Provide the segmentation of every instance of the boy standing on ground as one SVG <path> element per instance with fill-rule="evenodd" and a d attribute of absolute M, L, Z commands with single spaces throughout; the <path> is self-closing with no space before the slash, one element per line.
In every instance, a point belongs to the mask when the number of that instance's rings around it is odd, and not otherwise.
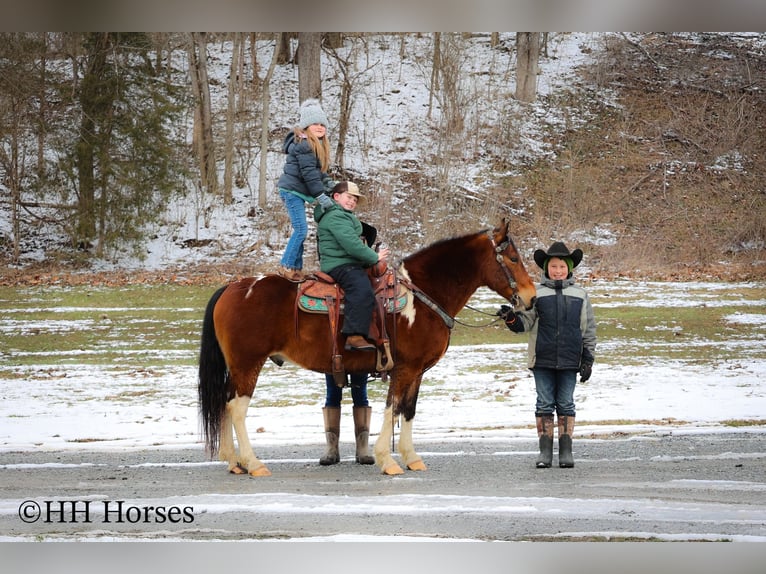
<path fill-rule="evenodd" d="M 543 271 L 543 281 L 537 288 L 537 298 L 532 310 L 514 312 L 508 305 L 503 305 L 498 312 L 510 330 L 517 332 L 530 331 L 528 350 L 528 367 L 533 371 L 537 395 L 535 415 L 540 451 L 536 464 L 537 468 L 549 468 L 552 463 L 554 412 L 558 415 L 559 467 L 573 468 L 572 440 L 575 418 L 574 392 L 578 371 L 581 383 L 590 379 L 596 344 L 596 326 L 592 306 L 585 290 L 575 285 L 573 270 L 582 261 L 583 253 L 579 248 L 571 252 L 563 242 L 554 242 L 546 253 L 541 248 L 534 252 L 534 260 Z"/>

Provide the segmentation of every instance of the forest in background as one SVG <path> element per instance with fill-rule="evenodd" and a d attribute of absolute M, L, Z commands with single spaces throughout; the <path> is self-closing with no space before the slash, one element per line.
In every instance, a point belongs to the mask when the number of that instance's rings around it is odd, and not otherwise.
<path fill-rule="evenodd" d="M 286 241 L 281 205 L 268 199 L 282 139 L 302 93 L 320 92 L 339 120 L 334 132 L 334 178 L 351 178 L 372 189 L 374 218 L 387 223 L 387 240 L 402 253 L 442 237 L 472 230 L 501 211 L 515 218 L 515 233 L 527 251 L 561 237 L 586 249 L 593 276 L 764 278 L 766 237 L 764 175 L 764 34 L 606 34 L 582 49 L 592 56 L 567 89 L 533 94 L 534 105 L 519 92 L 519 42 L 516 34 L 325 34 L 309 39 L 293 34 L 0 34 L 0 159 L 3 172 L 0 211 L 13 214 L 10 229 L 0 230 L 6 276 L 49 268 L 89 269 L 96 259 L 119 260 L 127 248 L 137 252 L 163 222 L 166 210 L 179 196 L 200 198 L 197 217 L 203 220 L 213 204 L 236 204 L 237 190 L 250 187 L 249 213 L 256 242 L 276 244 L 270 222 L 276 219 Z M 364 92 L 375 69 L 372 46 L 392 51 L 419 70 L 426 104 L 422 116 L 403 119 L 425 125 L 405 125 L 399 116 L 392 141 L 415 150 L 414 159 L 384 163 L 368 160 L 392 152 L 354 123 L 351 107 L 360 99 L 384 104 L 385 94 Z M 545 143 L 544 154 L 518 153 L 528 117 L 543 110 L 564 120 L 539 136 Z M 501 53 L 512 64 L 477 72 L 465 63 L 479 52 L 491 62 Z M 495 74 L 492 94 L 479 94 L 466 88 L 475 73 Z M 554 34 L 541 37 L 537 55 L 542 65 L 556 58 Z M 225 254 L 215 262 L 235 269 L 242 256 L 253 266 L 253 249 L 239 255 Z M 24 252 L 43 245 L 45 259 L 24 263 Z M 210 53 L 219 58 L 226 75 L 211 73 Z M 389 77 L 391 93 L 413 79 Z M 481 169 L 463 180 L 456 174 Z M 417 142 L 403 136 L 409 132 L 418 133 Z M 196 237 L 180 237 L 193 247 Z"/>

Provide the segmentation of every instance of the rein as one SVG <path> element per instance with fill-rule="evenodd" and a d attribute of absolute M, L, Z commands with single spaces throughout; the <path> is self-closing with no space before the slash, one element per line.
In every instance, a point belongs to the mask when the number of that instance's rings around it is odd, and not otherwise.
<path fill-rule="evenodd" d="M 482 328 L 487 327 L 493 325 L 502 319 L 495 314 L 486 312 L 466 304 L 465 308 L 480 314 L 494 318 L 489 323 L 481 325 L 470 325 L 456 319 L 455 320 L 456 322 L 465 327 L 472 328 Z"/>
<path fill-rule="evenodd" d="M 438 315 L 450 330 L 454 327 L 455 323 L 471 328 L 481 328 L 492 325 L 499 321 L 499 317 L 493 320 L 486 325 L 470 325 L 458 320 L 454 317 L 450 316 L 443 308 L 409 280 L 402 278 L 399 280 L 414 293 L 412 294 Z M 511 243 L 510 239 L 507 235 L 501 244 L 496 244 L 490 231 L 486 234 L 492 245 L 495 252 L 495 257 L 505 275 L 509 285 L 514 290 L 514 294 L 510 302 L 515 306 L 518 304 L 518 298 L 516 294 L 517 284 L 510 270 L 506 264 L 502 253 L 509 247 Z M 466 305 L 465 307 L 481 314 L 489 316 L 495 316 L 470 306 Z"/>
<path fill-rule="evenodd" d="M 440 306 L 434 301 L 418 287 L 412 283 L 409 279 L 400 278 L 400 282 L 412 291 L 413 295 L 417 298 L 438 315 L 449 329 L 453 328 L 456 320 L 452 317 Z"/>

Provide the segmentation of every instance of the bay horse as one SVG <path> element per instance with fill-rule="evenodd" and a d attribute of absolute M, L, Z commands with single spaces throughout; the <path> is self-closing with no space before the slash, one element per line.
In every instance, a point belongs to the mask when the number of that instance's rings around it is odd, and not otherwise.
<path fill-rule="evenodd" d="M 203 321 L 199 362 L 198 398 L 207 451 L 227 462 L 229 472 L 269 477 L 270 471 L 254 454 L 245 425 L 246 413 L 262 368 L 269 357 L 284 357 L 304 368 L 321 373 L 331 373 L 333 348 L 327 316 L 296 311 L 297 284 L 277 275 L 266 275 L 261 278 L 245 278 L 218 289 L 208 302 Z M 403 259 L 397 272 L 412 287 L 406 308 L 396 315 L 387 314 L 387 329 L 390 334 L 394 365 L 391 371 L 382 428 L 373 449 L 375 460 L 383 474 L 394 475 L 405 472 L 392 456 L 390 447 L 395 421 L 402 417 L 398 451 L 403 462 L 409 470 L 426 470 L 425 464 L 415 451 L 412 440 L 412 427 L 422 375 L 437 363 L 447 350 L 455 317 L 479 287 L 486 286 L 513 304 L 531 308 L 536 291 L 509 233 L 509 223 L 503 218 L 495 228 L 437 242 Z M 375 372 L 376 352 L 351 350 L 343 352 L 343 363 L 347 372 Z M 236 432 L 239 451 L 237 456 L 232 429 Z M 338 340 L 338 349 L 344 349 L 343 340 Z"/>

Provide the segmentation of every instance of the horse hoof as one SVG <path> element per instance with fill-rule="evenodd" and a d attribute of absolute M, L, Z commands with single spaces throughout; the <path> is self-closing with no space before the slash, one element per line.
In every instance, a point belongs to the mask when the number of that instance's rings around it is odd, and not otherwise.
<path fill-rule="evenodd" d="M 382 470 L 382 474 L 391 476 L 400 475 L 404 473 L 403 469 L 399 465 L 395 463 L 392 465 L 390 465 Z"/>
<path fill-rule="evenodd" d="M 423 471 L 427 470 L 427 468 L 425 464 L 424 464 L 422 460 L 417 460 L 407 465 L 407 468 L 412 471 Z"/>
<path fill-rule="evenodd" d="M 272 475 L 271 471 L 265 466 L 261 466 L 249 472 L 250 476 L 259 477 L 267 477 Z"/>
<path fill-rule="evenodd" d="M 238 463 L 233 467 L 228 470 L 232 474 L 240 475 L 245 474 L 247 473 L 247 469 L 242 466 L 242 465 Z"/>

